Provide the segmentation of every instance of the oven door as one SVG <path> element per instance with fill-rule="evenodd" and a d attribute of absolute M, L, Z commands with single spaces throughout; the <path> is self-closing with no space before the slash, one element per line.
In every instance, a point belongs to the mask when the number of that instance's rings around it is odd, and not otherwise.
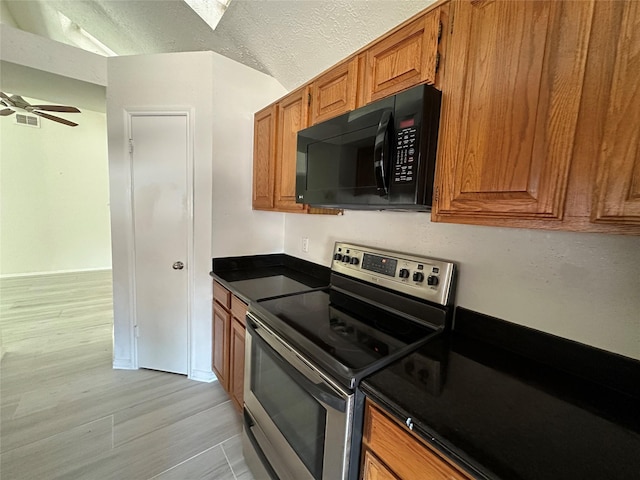
<path fill-rule="evenodd" d="M 306 479 L 323 480 L 347 479 L 353 409 L 353 393 L 338 386 L 312 365 L 253 314 L 249 313 L 247 317 L 245 374 L 245 433 L 255 448 L 259 457 L 268 463 L 267 470 L 272 470 L 280 479 L 302 480 Z"/>

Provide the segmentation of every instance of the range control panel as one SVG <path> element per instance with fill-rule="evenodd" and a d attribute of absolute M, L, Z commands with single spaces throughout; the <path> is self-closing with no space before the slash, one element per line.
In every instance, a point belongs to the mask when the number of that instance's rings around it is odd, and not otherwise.
<path fill-rule="evenodd" d="M 444 305 L 448 305 L 455 272 L 455 264 L 447 261 L 350 244 L 337 241 L 334 248 L 332 264 L 332 270 L 337 272 L 413 296 Z"/>

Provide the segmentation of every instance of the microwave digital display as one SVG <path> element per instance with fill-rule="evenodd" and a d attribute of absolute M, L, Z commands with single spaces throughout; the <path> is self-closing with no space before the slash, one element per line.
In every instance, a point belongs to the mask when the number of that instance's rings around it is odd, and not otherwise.
<path fill-rule="evenodd" d="M 368 270 L 378 273 L 394 277 L 396 273 L 397 264 L 397 260 L 389 258 L 377 256 L 376 255 L 364 254 L 362 264 L 362 268 Z"/>
<path fill-rule="evenodd" d="M 415 124 L 415 118 L 411 118 L 409 119 L 405 119 L 400 121 L 399 123 L 399 127 L 402 129 L 409 127 L 413 127 Z"/>

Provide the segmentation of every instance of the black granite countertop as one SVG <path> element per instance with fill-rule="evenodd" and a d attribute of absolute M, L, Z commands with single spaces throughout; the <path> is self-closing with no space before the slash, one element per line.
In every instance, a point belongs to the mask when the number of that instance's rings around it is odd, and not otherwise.
<path fill-rule="evenodd" d="M 211 276 L 217 280 L 248 304 L 253 301 L 323 287 L 329 285 L 330 270 L 329 268 L 284 254 L 267 254 L 262 255 L 216 258 L 212 259 L 212 267 Z"/>
<path fill-rule="evenodd" d="M 364 380 L 360 388 L 404 423 L 410 416 L 416 432 L 479 478 L 522 479 L 627 479 L 640 477 L 640 362 L 458 308 L 454 331 Z"/>

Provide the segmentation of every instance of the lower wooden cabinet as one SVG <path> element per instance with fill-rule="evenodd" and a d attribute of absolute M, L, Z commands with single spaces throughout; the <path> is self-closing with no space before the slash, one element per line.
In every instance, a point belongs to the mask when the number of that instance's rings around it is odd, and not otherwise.
<path fill-rule="evenodd" d="M 213 338 L 212 367 L 221 385 L 227 390 L 229 389 L 229 337 L 231 328 L 231 315 L 222 307 L 216 302 L 213 303 L 213 323 L 212 328 Z"/>
<path fill-rule="evenodd" d="M 232 322 L 230 348 L 230 384 L 229 393 L 237 409 L 242 410 L 243 406 L 244 368 L 245 346 L 245 326 L 241 324 L 238 319 L 233 318 Z"/>
<path fill-rule="evenodd" d="M 387 468 L 370 450 L 365 450 L 363 456 L 363 463 L 362 467 L 363 473 L 363 479 L 370 480 L 398 480 L 398 477 L 395 476 L 392 471 Z"/>
<path fill-rule="evenodd" d="M 468 480 L 472 478 L 456 465 L 425 444 L 422 440 L 398 422 L 389 416 L 378 406 L 368 400 L 365 409 L 365 416 L 361 476 L 364 480 Z"/>
<path fill-rule="evenodd" d="M 213 285 L 213 295 L 214 299 L 212 321 L 212 368 L 222 386 L 229 394 L 236 408 L 241 411 L 243 407 L 245 322 L 245 317 L 247 309 L 247 305 L 235 296 L 219 283 L 214 280 Z"/>

